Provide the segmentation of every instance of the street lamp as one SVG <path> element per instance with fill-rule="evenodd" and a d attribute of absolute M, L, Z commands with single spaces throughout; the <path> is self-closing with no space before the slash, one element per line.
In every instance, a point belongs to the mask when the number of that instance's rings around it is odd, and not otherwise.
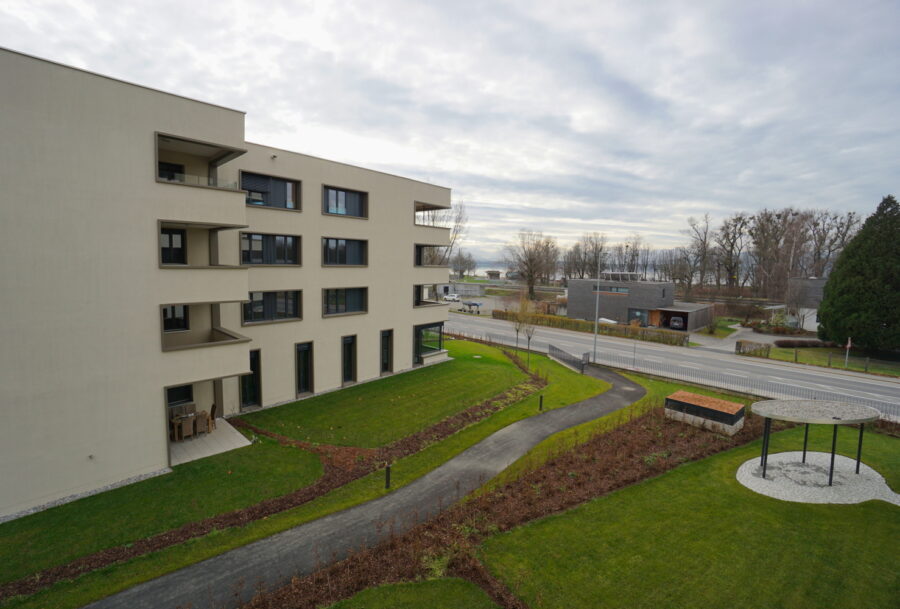
<path fill-rule="evenodd" d="M 595 304 L 594 327 L 593 352 L 593 362 L 596 363 L 598 328 L 599 306 L 600 280 L 600 272 L 599 267 L 600 253 L 598 249 L 596 257 L 596 265 L 597 283 L 595 293 Z"/>

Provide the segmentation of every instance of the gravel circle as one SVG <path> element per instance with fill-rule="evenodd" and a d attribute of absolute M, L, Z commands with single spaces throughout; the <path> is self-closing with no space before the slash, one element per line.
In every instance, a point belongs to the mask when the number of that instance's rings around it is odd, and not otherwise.
<path fill-rule="evenodd" d="M 762 479 L 762 468 L 758 456 L 743 463 L 738 469 L 736 475 L 737 480 L 746 487 L 758 493 L 784 501 L 812 503 L 853 504 L 875 499 L 882 500 L 900 506 L 900 494 L 894 493 L 879 473 L 864 463 L 860 463 L 860 474 L 855 474 L 856 460 L 836 454 L 832 487 L 827 486 L 831 455 L 823 452 L 807 452 L 806 464 L 802 463 L 802 451 L 773 453 L 768 456 L 766 478 Z"/>

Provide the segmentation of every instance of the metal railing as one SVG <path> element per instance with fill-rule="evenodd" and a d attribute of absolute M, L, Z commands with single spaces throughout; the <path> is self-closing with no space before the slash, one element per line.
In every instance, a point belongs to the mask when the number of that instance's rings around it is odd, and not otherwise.
<path fill-rule="evenodd" d="M 233 190 L 237 190 L 237 183 L 233 181 L 225 181 L 214 177 L 180 173 L 167 173 L 158 176 L 159 180 L 165 182 L 198 186 L 203 186 Z"/>
<path fill-rule="evenodd" d="M 800 386 L 768 380 L 764 378 L 739 375 L 707 369 L 686 369 L 674 363 L 658 362 L 643 359 L 638 351 L 631 355 L 622 355 L 606 352 L 598 352 L 595 364 L 732 391 L 745 394 L 774 399 L 812 399 L 841 401 L 873 407 L 880 411 L 886 419 L 900 421 L 900 404 Z M 501 335 L 459 332 L 451 333 L 460 338 L 469 338 L 501 346 L 515 346 L 515 340 Z M 576 356 L 550 345 L 550 356 L 569 365 L 569 361 L 580 362 L 584 356 Z M 532 351 L 544 351 L 541 347 L 532 342 Z M 525 342 L 520 339 L 519 348 L 525 348 Z"/>
<path fill-rule="evenodd" d="M 549 357 L 569 366 L 583 375 L 585 367 L 590 361 L 590 352 L 583 353 L 581 357 L 573 355 L 551 344 L 548 347 L 548 353 Z"/>

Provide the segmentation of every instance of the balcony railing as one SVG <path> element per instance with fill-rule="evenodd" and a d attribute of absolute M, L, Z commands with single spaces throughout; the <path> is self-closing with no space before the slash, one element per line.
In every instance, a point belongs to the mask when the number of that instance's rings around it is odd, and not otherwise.
<path fill-rule="evenodd" d="M 178 184 L 192 185 L 233 190 L 237 190 L 238 186 L 237 182 L 220 180 L 212 177 L 180 173 L 167 173 L 158 176 L 159 181 Z"/>

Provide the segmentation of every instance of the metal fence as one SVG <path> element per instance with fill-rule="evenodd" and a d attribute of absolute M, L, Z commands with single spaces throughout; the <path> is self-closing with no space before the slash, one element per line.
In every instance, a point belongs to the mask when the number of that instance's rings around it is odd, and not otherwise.
<path fill-rule="evenodd" d="M 674 363 L 658 362 L 642 359 L 639 351 L 632 355 L 621 355 L 602 351 L 597 354 L 596 364 L 636 372 L 773 399 L 812 399 L 841 401 L 870 406 L 877 409 L 890 420 L 900 421 L 900 404 L 811 388 L 768 380 L 762 377 L 745 376 L 705 369 L 686 369 Z M 515 340 L 501 335 L 476 333 L 454 332 L 455 336 L 477 340 L 503 346 L 515 346 Z M 550 356 L 579 370 L 584 357 L 569 353 L 549 344 Z M 543 351 L 542 347 L 532 342 L 532 351 Z M 524 341 L 520 340 L 519 347 L 524 348 Z"/>
<path fill-rule="evenodd" d="M 552 358 L 564 364 L 569 366 L 583 374 L 585 366 L 590 362 L 590 352 L 583 353 L 581 357 L 573 355 L 551 344 L 552 345 L 548 345 L 548 355 Z"/>

